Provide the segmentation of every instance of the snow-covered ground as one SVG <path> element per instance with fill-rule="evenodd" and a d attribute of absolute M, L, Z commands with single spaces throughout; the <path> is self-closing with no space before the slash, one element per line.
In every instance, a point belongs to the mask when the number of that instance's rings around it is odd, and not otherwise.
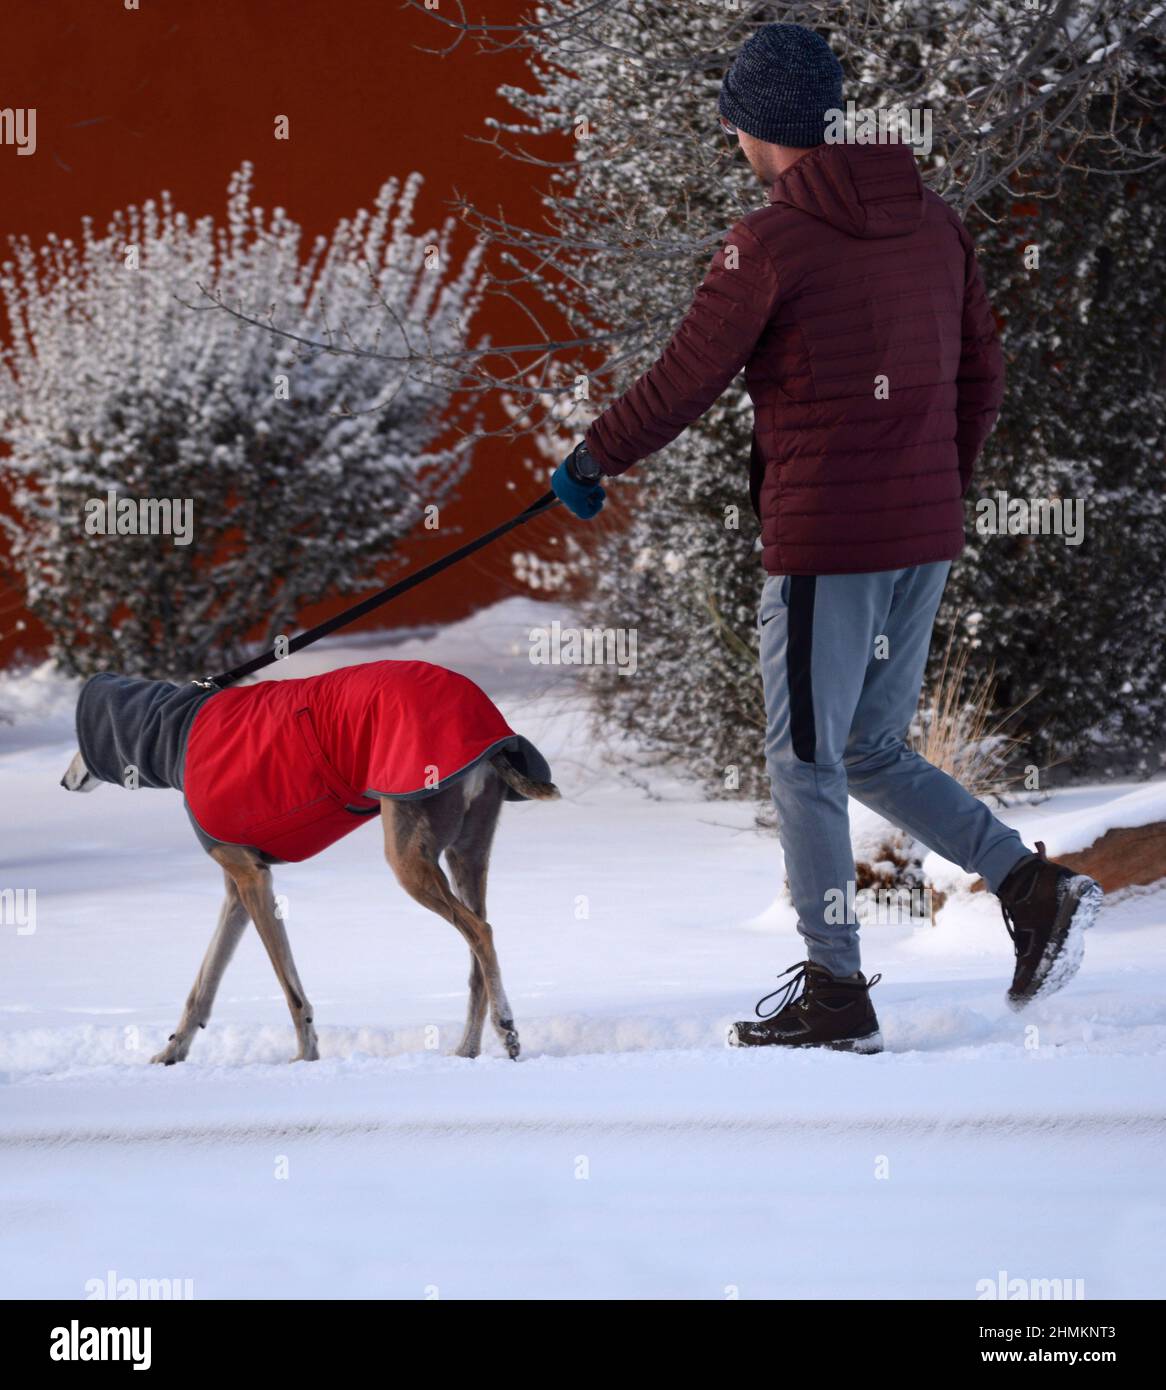
<path fill-rule="evenodd" d="M 1166 893 L 1141 889 L 1107 902 L 1072 986 L 1020 1017 L 1004 1006 L 1011 951 L 994 898 L 956 891 L 933 925 L 873 925 L 865 931 L 865 967 L 885 975 L 874 994 L 888 1050 L 878 1057 L 734 1052 L 723 1045 L 725 1023 L 748 1015 L 777 972 L 801 958 L 775 840 L 754 830 L 751 806 L 702 802 L 687 783 L 654 775 L 650 797 L 597 757 L 571 670 L 530 666 L 527 631 L 544 618 L 536 604 L 514 600 L 427 639 L 348 641 L 288 662 L 285 677 L 379 656 L 422 656 L 472 675 L 550 758 L 563 801 L 507 806 L 492 861 L 489 908 L 524 1051 L 514 1065 L 491 1039 L 477 1062 L 448 1057 L 463 1019 L 467 952 L 456 932 L 404 896 L 384 864 L 377 829 L 362 829 L 313 862 L 276 870 L 297 963 L 314 1005 L 323 1059 L 297 1066 L 285 1004 L 255 933 L 248 933 L 227 975 L 212 1022 L 181 1067 L 147 1065 L 173 1027 L 215 924 L 218 872 L 197 847 L 176 794 L 108 788 L 70 797 L 56 785 L 72 751 L 72 687 L 46 673 L 0 680 L 2 815 L 0 889 L 35 890 L 35 931 L 12 897 L 0 934 L 0 1297 L 83 1296 L 88 1280 L 192 1280 L 194 1297 L 975 1297 L 981 1279 L 1082 1279 L 1087 1298 L 1166 1296 Z M 1081 847 L 1107 826 L 1163 818 L 1166 787 L 1079 787 L 1004 813 L 1029 839 L 1044 838 L 1053 854 Z M 958 890 L 968 877 L 931 861 L 941 882 Z"/>

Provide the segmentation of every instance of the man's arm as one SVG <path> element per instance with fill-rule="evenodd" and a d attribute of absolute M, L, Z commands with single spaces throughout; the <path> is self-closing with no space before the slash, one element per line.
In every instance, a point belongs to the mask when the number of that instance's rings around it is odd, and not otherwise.
<path fill-rule="evenodd" d="M 965 266 L 961 356 L 957 376 L 957 446 L 962 495 L 966 494 L 970 486 L 975 463 L 998 417 L 1004 391 L 1004 362 L 995 321 L 977 262 L 973 242 L 961 223 L 957 223 L 965 253 Z"/>
<path fill-rule="evenodd" d="M 605 476 L 619 475 L 639 460 L 663 448 L 708 410 L 746 364 L 776 305 L 779 281 L 767 251 L 743 222 L 734 227 L 715 256 L 687 314 L 656 363 L 592 422 L 583 439 Z"/>

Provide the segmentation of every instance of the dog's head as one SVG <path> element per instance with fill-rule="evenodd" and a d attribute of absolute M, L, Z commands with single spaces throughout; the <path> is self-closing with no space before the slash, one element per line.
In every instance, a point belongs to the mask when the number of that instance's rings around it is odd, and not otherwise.
<path fill-rule="evenodd" d="M 76 792 L 89 792 L 97 788 L 100 784 L 100 780 L 94 776 L 84 762 L 82 754 L 78 751 L 74 756 L 60 782 L 65 789 Z"/>

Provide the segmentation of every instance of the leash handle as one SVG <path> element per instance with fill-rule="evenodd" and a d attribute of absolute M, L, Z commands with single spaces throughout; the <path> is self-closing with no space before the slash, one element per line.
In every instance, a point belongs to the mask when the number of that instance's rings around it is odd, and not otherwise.
<path fill-rule="evenodd" d="M 290 656 L 405 593 L 471 555 L 515 528 L 526 523 L 557 505 L 560 500 L 553 491 L 549 491 L 516 516 L 375 594 L 290 639 L 285 656 Z M 225 672 L 192 683 L 208 690 L 220 690 L 282 659 L 272 648 Z"/>

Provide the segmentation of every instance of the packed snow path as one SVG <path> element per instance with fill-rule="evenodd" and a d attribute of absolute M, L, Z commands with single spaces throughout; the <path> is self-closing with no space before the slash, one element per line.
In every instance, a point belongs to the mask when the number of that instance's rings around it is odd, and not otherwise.
<path fill-rule="evenodd" d="M 753 829 L 752 807 L 699 801 L 691 785 L 656 777 L 650 799 L 596 759 L 570 671 L 531 667 L 524 654 L 538 607 L 513 601 L 426 641 L 337 646 L 298 661 L 293 675 L 384 655 L 433 659 L 472 675 L 551 759 L 563 802 L 505 807 L 492 865 L 488 903 L 524 1055 L 510 1064 L 487 1029 L 487 1055 L 472 1063 L 449 1057 L 464 1015 L 467 951 L 456 933 L 403 895 L 383 862 L 377 828 L 362 829 L 313 862 L 276 870 L 296 961 L 315 1008 L 322 1061 L 295 1065 L 288 1012 L 256 935 L 249 931 L 228 973 L 211 1023 L 181 1067 L 147 1065 L 173 1027 L 215 924 L 219 873 L 197 847 L 175 794 L 108 789 L 71 798 L 56 785 L 72 750 L 70 686 L 43 673 L 0 682 L 4 831 L 0 888 L 36 889 L 34 932 L 7 921 L 0 936 L 0 1296 L 81 1296 L 91 1279 L 191 1279 L 195 1297 L 974 1297 L 981 1281 L 1008 1278 L 1083 1280 L 1087 1298 L 1166 1295 L 1166 1192 L 1160 1163 L 1166 1121 L 1166 892 L 1134 891 L 1108 903 L 1087 942 L 1085 969 L 1064 993 L 1018 1016 L 1004 1006 L 1011 951 L 993 898 L 957 892 L 932 925 L 870 926 L 863 936 L 887 1049 L 880 1057 L 730 1052 L 722 1036 L 801 954 L 790 911 L 780 899 L 780 849 Z M 1065 852 L 1162 796 L 1158 785 L 1081 788 L 1005 813 L 1027 835 Z M 955 888 L 967 877 L 930 863 Z"/>

